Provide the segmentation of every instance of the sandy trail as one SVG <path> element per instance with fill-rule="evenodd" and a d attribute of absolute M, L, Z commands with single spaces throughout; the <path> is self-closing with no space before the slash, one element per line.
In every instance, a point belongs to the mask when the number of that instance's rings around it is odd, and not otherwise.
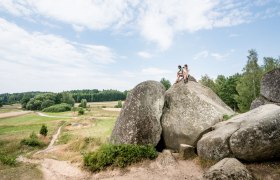
<path fill-rule="evenodd" d="M 102 108 L 103 110 L 110 111 L 120 112 L 122 108 Z"/>
<path fill-rule="evenodd" d="M 45 180 L 53 180 L 84 179 L 88 179 L 93 180 L 97 179 L 120 180 L 129 180 L 134 179 L 145 180 L 149 179 L 158 180 L 168 180 L 170 179 L 175 180 L 179 179 L 194 180 L 201 180 L 203 175 L 203 171 L 199 165 L 193 160 L 180 160 L 177 155 L 173 155 L 167 151 L 162 152 L 164 153 L 160 153 L 156 160 L 152 161 L 145 161 L 141 163 L 135 164 L 131 166 L 124 169 L 107 170 L 95 174 L 85 171 L 81 170 L 78 164 L 73 164 L 67 161 L 61 161 L 53 159 L 48 158 L 38 159 L 29 159 L 21 156 L 16 159 L 21 162 L 28 163 L 38 164 L 43 174 Z M 54 148 L 54 143 L 57 139 L 61 131 L 61 125 L 55 134 L 54 134 L 50 144 L 47 148 L 34 154 L 42 154 L 40 155 L 46 154 Z"/>
<path fill-rule="evenodd" d="M 70 116 L 66 117 L 68 116 L 54 116 L 45 114 L 40 112 L 36 112 L 36 114 L 38 114 L 40 116 L 54 118 L 72 118 Z"/>
<path fill-rule="evenodd" d="M 16 112 L 10 112 L 4 113 L 0 113 L 0 120 L 2 118 L 6 118 L 19 116 L 27 114 L 32 113 L 32 111 L 18 111 Z"/>

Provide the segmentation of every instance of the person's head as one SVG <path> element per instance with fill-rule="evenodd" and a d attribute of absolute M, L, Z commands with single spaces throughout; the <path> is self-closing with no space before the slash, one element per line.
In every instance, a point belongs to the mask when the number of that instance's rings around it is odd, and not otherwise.
<path fill-rule="evenodd" d="M 188 69 L 188 65 L 186 64 L 183 66 L 187 69 Z"/>
<path fill-rule="evenodd" d="M 181 65 L 178 65 L 178 69 L 181 69 L 182 68 Z"/>

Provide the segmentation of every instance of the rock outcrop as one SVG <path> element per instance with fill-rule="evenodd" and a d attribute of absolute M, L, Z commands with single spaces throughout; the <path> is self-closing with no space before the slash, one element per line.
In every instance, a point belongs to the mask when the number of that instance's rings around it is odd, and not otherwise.
<path fill-rule="evenodd" d="M 280 67 L 269 72 L 264 75 L 261 81 L 260 93 L 260 97 L 259 97 L 252 102 L 251 105 L 250 109 L 253 109 L 258 107 L 262 105 L 269 104 L 275 104 L 280 106 Z"/>
<path fill-rule="evenodd" d="M 246 168 L 243 164 L 236 159 L 234 158 L 225 158 L 213 166 L 204 174 L 204 178 L 210 180 L 252 180 L 253 178 L 249 171 Z"/>
<path fill-rule="evenodd" d="M 276 157 L 280 157 L 279 150 L 280 152 L 280 106 L 272 104 L 268 104 L 259 107 L 246 113 L 238 115 L 234 117 L 227 121 L 221 122 L 212 127 L 213 131 L 203 135 L 203 137 L 198 141 L 197 148 L 198 155 L 204 159 L 212 159 L 219 160 L 225 157 L 236 157 L 236 158 L 248 161 L 258 161 L 271 159 Z"/>
<path fill-rule="evenodd" d="M 262 79 L 261 83 L 260 94 L 270 101 L 273 102 L 280 103 L 280 68 L 276 69 L 275 69 L 265 74 Z"/>
<path fill-rule="evenodd" d="M 161 122 L 163 130 L 163 134 L 162 136 L 166 147 L 171 149 L 178 150 L 180 144 L 187 144 L 192 146 L 196 146 L 196 142 L 202 135 L 206 131 L 212 126 L 223 119 L 223 115 L 232 115 L 233 111 L 209 88 L 202 85 L 198 83 L 191 81 L 185 84 L 181 81 L 170 88 L 165 94 L 165 104 L 162 116 Z"/>
<path fill-rule="evenodd" d="M 125 102 L 120 114 L 117 120 L 110 139 L 112 143 L 117 144 L 148 144 L 157 145 L 160 139 L 162 131 L 160 120 L 164 103 L 164 96 L 165 90 L 164 86 L 160 83 L 155 81 L 146 81 L 137 85 L 131 92 L 129 96 Z"/>

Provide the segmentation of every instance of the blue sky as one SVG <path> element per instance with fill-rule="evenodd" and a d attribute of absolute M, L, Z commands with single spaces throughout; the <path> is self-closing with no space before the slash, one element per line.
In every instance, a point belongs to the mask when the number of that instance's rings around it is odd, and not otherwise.
<path fill-rule="evenodd" d="M 249 49 L 256 49 L 259 54 L 260 65 L 264 56 L 279 57 L 280 27 L 280 0 L 257 0 L 253 1 L 245 0 L 155 0 L 55 0 L 0 0 L 0 93 L 31 91 L 59 91 L 75 89 L 115 89 L 124 90 L 133 88 L 137 84 L 146 80 L 160 80 L 163 76 L 173 82 L 176 78 L 177 65 L 188 64 L 192 75 L 197 79 L 206 74 L 213 78 L 220 74 L 228 76 L 241 71 L 246 62 L 246 58 Z"/>

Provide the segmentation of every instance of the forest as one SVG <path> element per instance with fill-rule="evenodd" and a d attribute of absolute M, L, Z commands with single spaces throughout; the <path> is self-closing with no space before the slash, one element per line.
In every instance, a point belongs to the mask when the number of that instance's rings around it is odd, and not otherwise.
<path fill-rule="evenodd" d="M 241 73 L 237 73 L 233 75 L 226 77 L 223 75 L 218 75 L 216 79 L 212 79 L 207 75 L 202 76 L 200 83 L 206 86 L 211 88 L 224 102 L 234 110 L 240 112 L 244 112 L 248 111 L 253 100 L 254 100 L 259 96 L 260 92 L 260 84 L 262 76 L 266 73 L 276 68 L 280 68 L 280 58 L 266 57 L 263 58 L 263 64 L 260 66 L 259 61 L 257 50 L 252 49 L 248 51 L 247 62 Z"/>
<path fill-rule="evenodd" d="M 21 103 L 22 104 L 24 108 L 30 100 L 36 96 L 37 96 L 37 99 L 42 99 L 42 97 L 49 97 L 46 99 L 51 99 L 52 103 L 50 104 L 56 104 L 60 101 L 60 97 L 58 97 L 63 95 L 61 94 L 70 94 L 74 101 L 74 102 L 79 103 L 82 99 L 86 99 L 88 103 L 89 102 L 93 102 L 112 101 L 125 100 L 125 99 L 127 95 L 128 91 L 120 92 L 122 91 L 114 90 L 99 90 L 95 89 L 91 90 L 88 89 L 84 90 L 77 90 L 65 91 L 61 93 L 41 92 L 37 91 L 31 92 L 16 93 L 8 94 L 10 93 L 0 94 L 0 106 L 3 105 L 13 104 L 17 103 Z M 42 95 L 45 94 L 47 95 Z"/>

